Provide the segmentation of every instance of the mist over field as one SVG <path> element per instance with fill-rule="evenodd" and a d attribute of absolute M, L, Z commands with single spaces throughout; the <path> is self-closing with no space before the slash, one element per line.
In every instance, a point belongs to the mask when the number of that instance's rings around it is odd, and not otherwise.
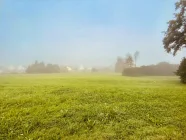
<path fill-rule="evenodd" d="M 0 140 L 88 140 L 186 140 L 186 49 L 186 0 L 180 0 L 78 0 L 2 0 L 0 3 L 0 35 Z"/>

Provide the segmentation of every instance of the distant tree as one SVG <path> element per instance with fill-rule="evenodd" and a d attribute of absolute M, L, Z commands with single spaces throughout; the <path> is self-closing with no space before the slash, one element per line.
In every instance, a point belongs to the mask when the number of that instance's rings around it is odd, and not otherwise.
<path fill-rule="evenodd" d="M 137 65 L 137 60 L 139 57 L 139 53 L 140 55 L 139 51 L 136 51 L 134 54 L 134 62 L 135 60 L 134 64 L 135 62 L 135 68 Z"/>
<path fill-rule="evenodd" d="M 60 68 L 57 64 L 53 64 L 53 73 L 60 73 Z"/>
<path fill-rule="evenodd" d="M 53 67 L 53 65 L 51 64 L 47 64 L 45 68 L 45 72 L 48 73 L 52 73 Z"/>
<path fill-rule="evenodd" d="M 66 66 L 62 66 L 61 68 L 60 66 L 60 72 L 64 73 L 68 72 L 68 68 Z"/>
<path fill-rule="evenodd" d="M 115 65 L 115 72 L 119 73 L 123 73 L 122 72 L 125 67 L 125 61 L 122 57 L 118 57 Z"/>
<path fill-rule="evenodd" d="M 170 64 L 166 62 L 161 62 L 156 65 L 152 65 L 137 67 L 128 68 L 124 69 L 123 73 L 122 74 L 126 76 L 172 76 L 176 75 L 174 73 L 178 68 L 179 65 L 175 64 Z"/>
<path fill-rule="evenodd" d="M 182 49 L 186 47 L 186 1 L 184 0 L 180 0 L 175 4 L 176 8 L 176 11 L 179 11 L 173 15 L 175 15 L 175 17 L 174 19 L 169 21 L 168 24 L 168 28 L 166 32 L 165 33 L 164 39 L 163 40 L 163 44 L 165 49 L 169 54 L 172 50 L 173 51 L 173 55 L 176 55 L 177 51 Z"/>
<path fill-rule="evenodd" d="M 38 63 L 37 59 L 35 62 L 36 66 Z"/>
<path fill-rule="evenodd" d="M 127 54 L 126 57 L 125 62 L 128 67 L 133 67 L 134 66 L 134 62 L 133 58 L 131 54 Z"/>
<path fill-rule="evenodd" d="M 59 73 L 60 71 L 60 69 L 58 65 L 50 64 L 45 65 L 44 62 L 40 62 L 40 63 L 37 61 L 35 61 L 35 63 L 28 66 L 27 70 L 26 68 L 26 73 Z"/>
<path fill-rule="evenodd" d="M 38 68 L 35 70 L 39 72 L 37 73 L 45 73 L 46 72 L 46 68 L 44 62 L 39 62 L 41 63 L 38 63 L 36 67 Z"/>
<path fill-rule="evenodd" d="M 160 66 L 164 66 L 171 65 L 167 62 L 160 62 L 156 65 Z"/>
<path fill-rule="evenodd" d="M 180 76 L 181 82 L 185 84 L 186 84 L 186 59 L 185 56 L 182 60 L 178 69 L 176 72 L 176 75 L 179 76 Z"/>

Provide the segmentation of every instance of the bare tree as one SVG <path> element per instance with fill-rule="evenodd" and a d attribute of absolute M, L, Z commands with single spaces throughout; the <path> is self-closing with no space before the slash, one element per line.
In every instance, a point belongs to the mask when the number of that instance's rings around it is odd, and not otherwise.
<path fill-rule="evenodd" d="M 127 54 L 126 57 L 125 62 L 126 60 L 126 64 L 128 67 L 132 67 L 134 65 L 134 61 L 132 55 L 131 54 Z"/>
<path fill-rule="evenodd" d="M 140 52 L 138 51 L 137 50 L 134 54 L 135 68 L 137 64 L 137 61 L 139 57 Z"/>
<path fill-rule="evenodd" d="M 125 65 L 125 61 L 122 57 L 118 57 L 117 60 L 116 64 L 115 65 L 115 72 L 121 73 L 124 69 Z"/>

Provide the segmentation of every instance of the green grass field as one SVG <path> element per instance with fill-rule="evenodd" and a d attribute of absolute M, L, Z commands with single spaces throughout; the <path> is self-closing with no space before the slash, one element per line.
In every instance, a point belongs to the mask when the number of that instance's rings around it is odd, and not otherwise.
<path fill-rule="evenodd" d="M 186 140 L 186 86 L 179 83 L 179 79 L 176 77 L 123 77 L 119 75 L 111 74 L 53 74 L 49 75 L 0 75 L 0 139 L 5 140 L 13 140 L 17 139 L 30 140 L 43 140 L 78 139 L 82 140 L 91 139 L 115 140 L 115 139 L 138 140 Z"/>

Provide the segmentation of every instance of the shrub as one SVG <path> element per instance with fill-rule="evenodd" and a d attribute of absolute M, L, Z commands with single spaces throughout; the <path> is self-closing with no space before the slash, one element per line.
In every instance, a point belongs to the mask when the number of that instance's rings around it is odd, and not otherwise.
<path fill-rule="evenodd" d="M 173 73 L 177 70 L 178 66 L 179 65 L 170 64 L 166 62 L 162 62 L 156 65 L 143 66 L 139 67 L 131 68 L 124 69 L 123 73 L 122 74 L 122 75 L 129 76 L 171 76 L 176 75 Z"/>
<path fill-rule="evenodd" d="M 186 84 L 186 59 L 185 56 L 182 60 L 178 69 L 176 72 L 176 75 L 179 76 L 180 76 L 181 82 L 185 84 Z"/>

